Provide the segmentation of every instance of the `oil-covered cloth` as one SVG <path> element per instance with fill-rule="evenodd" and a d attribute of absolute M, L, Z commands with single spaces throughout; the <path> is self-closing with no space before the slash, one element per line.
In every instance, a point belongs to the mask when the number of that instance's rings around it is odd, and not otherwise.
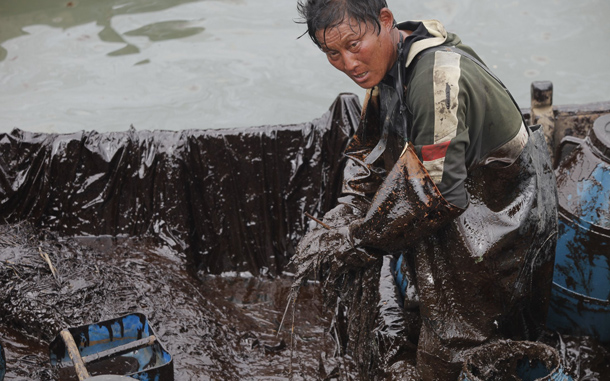
<path fill-rule="evenodd" d="M 365 199 L 373 197 L 364 217 L 350 223 L 351 238 L 356 246 L 403 255 L 405 267 L 411 265 L 414 271 L 422 325 L 417 346 L 417 367 L 424 380 L 456 379 L 465 350 L 499 338 L 535 339 L 544 325 L 552 276 L 556 235 L 556 192 L 555 181 L 541 130 L 525 129 L 526 139 L 516 158 L 504 160 L 503 154 L 509 147 L 505 144 L 489 152 L 485 159 L 470 166 L 463 185 L 469 200 L 463 209 L 445 199 L 420 160 L 412 143 L 408 142 L 394 160 L 401 139 L 386 138 L 387 147 L 376 161 L 367 163 L 367 157 L 374 151 L 382 137 L 379 131 L 379 93 L 371 91 L 365 105 L 362 124 L 345 152 L 349 158 L 344 176 L 344 192 Z"/>

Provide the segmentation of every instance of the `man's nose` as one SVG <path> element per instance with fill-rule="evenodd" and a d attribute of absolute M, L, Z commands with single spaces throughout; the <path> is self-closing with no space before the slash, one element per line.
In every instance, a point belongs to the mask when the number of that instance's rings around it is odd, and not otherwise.
<path fill-rule="evenodd" d="M 357 56 L 354 54 L 348 51 L 343 55 L 344 71 L 348 72 L 352 71 L 356 68 L 358 63 Z"/>

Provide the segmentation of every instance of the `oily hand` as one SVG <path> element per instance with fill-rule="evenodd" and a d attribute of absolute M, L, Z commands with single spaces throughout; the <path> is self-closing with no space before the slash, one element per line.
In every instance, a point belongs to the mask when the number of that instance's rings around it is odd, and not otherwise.
<path fill-rule="evenodd" d="M 376 259 L 370 255 L 364 249 L 356 246 L 352 240 L 349 231 L 349 224 L 359 217 L 351 207 L 344 205 L 340 205 L 325 214 L 323 222 L 331 229 L 318 225 L 308 232 L 299 243 L 291 263 L 295 264 L 297 268 L 295 283 L 300 285 L 309 274 L 318 272 L 322 266 L 328 267 L 331 272 L 337 273 L 346 271 L 350 268 L 365 267 Z"/>

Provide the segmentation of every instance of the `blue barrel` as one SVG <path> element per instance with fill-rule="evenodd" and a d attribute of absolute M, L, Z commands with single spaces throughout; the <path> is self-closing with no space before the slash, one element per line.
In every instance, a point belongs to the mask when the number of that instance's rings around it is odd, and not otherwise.
<path fill-rule="evenodd" d="M 419 306 L 419 297 L 413 281 L 414 275 L 404 260 L 404 256 L 400 255 L 395 262 L 392 272 L 394 276 L 396 285 L 404 308 L 409 309 Z"/>
<path fill-rule="evenodd" d="M 572 150 L 563 156 L 555 172 L 558 186 L 558 236 L 551 298 L 547 323 L 548 328 L 569 334 L 591 336 L 602 342 L 610 342 L 610 114 L 597 118 L 587 137 L 582 140 L 568 137 L 561 141 L 560 151 Z"/>
<path fill-rule="evenodd" d="M 396 261 L 394 270 L 395 278 L 396 285 L 400 294 L 403 298 L 405 297 L 407 288 L 409 284 L 408 277 L 403 272 L 402 267 L 403 257 L 401 254 Z"/>
<path fill-rule="evenodd" d="M 480 381 L 513 380 L 530 381 L 541 380 L 548 381 L 574 381 L 564 370 L 558 352 L 550 346 L 537 342 L 502 340 L 474 348 L 467 353 L 458 381 Z"/>

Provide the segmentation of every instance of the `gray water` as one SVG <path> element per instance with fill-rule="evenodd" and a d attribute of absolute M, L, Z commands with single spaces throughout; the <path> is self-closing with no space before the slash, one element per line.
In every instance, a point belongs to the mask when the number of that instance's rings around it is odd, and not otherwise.
<path fill-rule="evenodd" d="M 331 66 L 307 37 L 297 39 L 306 29 L 293 21 L 299 17 L 293 0 L 0 0 L 0 132 L 7 132 L 14 128 L 42 132 L 67 132 L 83 130 L 124 131 L 132 125 L 139 130 L 169 130 L 222 128 L 307 122 L 322 115 L 340 92 L 353 92 L 363 99 L 364 91 Z M 436 18 L 473 48 L 503 80 L 522 107 L 529 107 L 531 81 L 550 80 L 554 83 L 554 104 L 578 104 L 610 100 L 610 2 L 606 0 L 544 0 L 522 1 L 492 0 L 387 0 L 397 20 Z"/>

